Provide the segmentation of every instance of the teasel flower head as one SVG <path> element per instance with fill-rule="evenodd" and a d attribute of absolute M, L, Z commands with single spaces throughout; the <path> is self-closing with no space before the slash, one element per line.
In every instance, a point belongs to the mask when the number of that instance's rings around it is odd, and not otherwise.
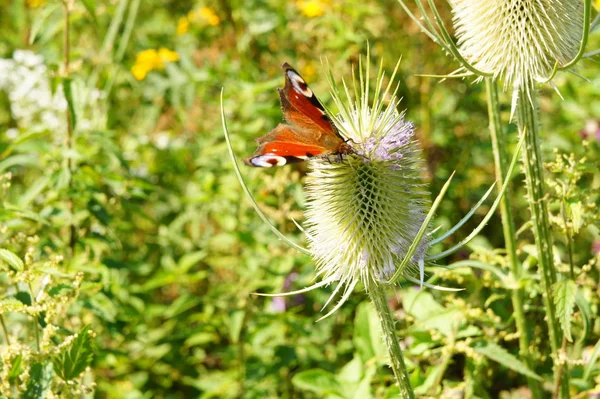
<path fill-rule="evenodd" d="M 375 88 L 375 98 L 369 103 L 368 67 L 364 78 L 362 68 L 360 83 L 355 83 L 356 99 L 349 96 L 343 100 L 330 74 L 333 98 L 340 112 L 331 117 L 340 133 L 350 141 L 356 154 L 341 159 L 329 158 L 314 159 L 309 162 L 310 168 L 306 183 L 307 207 L 305 229 L 308 238 L 310 251 L 323 281 L 338 282 L 332 298 L 343 289 L 341 305 L 360 281 L 367 291 L 372 284 L 381 284 L 395 274 L 424 221 L 429 206 L 429 194 L 420 177 L 422 164 L 421 153 L 414 138 L 415 126 L 397 111 L 398 100 L 394 93 L 390 93 L 391 82 L 384 91 L 384 74 L 380 71 Z M 424 256 L 427 241 L 423 240 L 406 266 L 406 273 L 412 273 Z M 389 96 L 386 106 L 383 101 Z"/>
<path fill-rule="evenodd" d="M 435 286 L 424 280 L 424 267 L 457 251 L 479 234 L 495 212 L 508 185 L 508 179 L 504 182 L 498 196 L 477 228 L 454 246 L 436 254 L 428 254 L 428 249 L 446 239 L 469 220 L 494 189 L 493 184 L 478 203 L 457 225 L 434 239 L 429 225 L 449 186 L 454 174 L 450 176 L 433 202 L 429 198 L 428 186 L 420 179 L 422 165 L 421 152 L 414 137 L 415 125 L 405 119 L 405 114 L 397 111 L 399 101 L 392 86 L 399 62 L 387 85 L 384 72 L 380 66 L 373 94 L 370 90 L 369 67 L 359 67 L 359 84 L 353 77 L 354 97 L 343 81 L 343 91 L 338 89 L 330 69 L 328 74 L 333 99 L 339 111 L 336 115 L 327 109 L 328 115 L 339 132 L 353 147 L 349 154 L 310 158 L 306 185 L 307 205 L 305 227 L 297 226 L 306 234 L 309 245 L 307 249 L 292 241 L 277 229 L 263 213 L 244 181 L 230 140 L 223 107 L 223 91 L 221 95 L 221 118 L 226 141 L 236 175 L 257 213 L 276 235 L 291 247 L 313 257 L 322 280 L 304 289 L 275 294 L 255 293 L 261 296 L 274 297 L 296 295 L 330 284 L 337 285 L 324 308 L 341 292 L 341 299 L 322 319 L 328 317 L 343 305 L 358 284 L 362 284 L 374 302 L 385 302 L 383 289 L 401 278 L 428 288 L 445 291 L 458 291 L 462 289 Z M 513 173 L 523 140 L 521 138 L 506 175 Z"/>
<path fill-rule="evenodd" d="M 448 75 L 436 75 L 440 77 L 460 77 L 475 76 L 477 81 L 489 76 L 503 81 L 505 88 L 513 91 L 513 110 L 520 92 L 527 94 L 533 90 L 536 82 L 553 84 L 552 80 L 558 71 L 567 70 L 577 75 L 573 67 L 583 58 L 589 58 L 597 54 L 598 50 L 584 53 L 589 33 L 599 26 L 599 17 L 590 23 L 591 9 L 591 0 L 450 0 L 457 44 L 453 39 L 434 3 L 428 1 L 432 15 L 426 14 L 423 0 L 415 0 L 422 15 L 414 14 L 404 0 L 398 1 L 418 27 L 462 65 L 458 70 Z"/>
<path fill-rule="evenodd" d="M 460 54 L 474 67 L 504 80 L 506 86 L 519 87 L 531 81 L 544 81 L 552 74 L 556 64 L 564 65 L 574 58 L 578 51 L 582 37 L 583 15 L 583 2 L 570 0 L 452 0 L 452 10 Z"/>

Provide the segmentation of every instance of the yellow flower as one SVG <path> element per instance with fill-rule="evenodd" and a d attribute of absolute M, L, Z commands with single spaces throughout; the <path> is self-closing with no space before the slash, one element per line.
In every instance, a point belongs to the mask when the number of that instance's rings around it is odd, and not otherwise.
<path fill-rule="evenodd" d="M 187 17 L 183 17 L 179 18 L 176 30 L 176 34 L 178 35 L 182 35 L 188 32 L 189 28 L 189 21 Z"/>
<path fill-rule="evenodd" d="M 148 69 L 152 69 L 156 68 L 157 63 L 160 63 L 160 59 L 156 50 L 154 49 L 148 49 L 140 52 L 136 55 L 136 65 L 142 65 L 147 66 Z"/>
<path fill-rule="evenodd" d="M 154 49 L 150 49 L 142 51 L 137 54 L 135 63 L 131 69 L 131 72 L 136 80 L 143 80 L 151 70 L 164 69 L 166 62 L 173 62 L 179 60 L 179 56 L 177 52 L 164 48 L 160 48 L 158 51 Z"/>
<path fill-rule="evenodd" d="M 169 50 L 170 49 L 164 48 L 160 48 L 158 52 L 158 55 L 160 59 L 162 65 L 162 61 L 171 62 L 177 61 L 179 60 L 179 56 L 177 52 Z M 164 68 L 163 64 L 160 69 Z"/>
<path fill-rule="evenodd" d="M 30 8 L 37 8 L 43 6 L 46 2 L 46 0 L 26 0 L 26 6 Z"/>
<path fill-rule="evenodd" d="M 325 11 L 324 7 L 326 2 L 319 0 L 297 0 L 297 8 L 306 16 L 310 18 L 317 17 L 323 15 Z"/>
<path fill-rule="evenodd" d="M 309 81 L 316 75 L 317 70 L 314 64 L 312 63 L 308 63 L 301 69 L 302 75 L 303 77 Z"/>
<path fill-rule="evenodd" d="M 140 81 L 144 79 L 147 75 L 149 71 L 146 67 L 141 65 L 136 64 L 131 68 L 131 72 L 135 79 Z"/>
<path fill-rule="evenodd" d="M 600 0 L 595 0 L 595 5 L 597 9 L 600 9 Z"/>
<path fill-rule="evenodd" d="M 215 26 L 219 24 L 221 20 L 212 8 L 207 7 L 203 7 L 198 10 L 193 10 L 188 13 L 188 17 L 191 22 L 201 22 L 209 24 L 207 25 Z"/>

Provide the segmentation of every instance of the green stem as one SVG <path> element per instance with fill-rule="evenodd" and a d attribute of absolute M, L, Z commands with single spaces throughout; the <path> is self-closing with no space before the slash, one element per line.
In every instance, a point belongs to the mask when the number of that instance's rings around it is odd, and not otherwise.
<path fill-rule="evenodd" d="M 556 312 L 552 295 L 552 287 L 557 279 L 557 273 L 553 262 L 552 245 L 552 240 L 549 223 L 542 163 L 542 154 L 539 142 L 538 129 L 536 94 L 532 82 L 530 85 L 520 88 L 517 104 L 517 119 L 520 135 L 525 135 L 525 149 L 523 156 L 527 187 L 527 197 L 532 219 L 532 226 L 538 257 L 539 268 L 541 272 L 542 293 L 549 333 L 550 343 L 555 361 L 554 372 L 555 379 L 559 379 L 559 372 L 564 372 L 561 381 L 561 398 L 569 398 L 568 383 L 568 369 L 560 370 L 557 364 L 562 339 L 561 332 L 556 316 Z"/>
<path fill-rule="evenodd" d="M 63 0 L 64 14 L 64 19 L 65 23 L 63 41 L 63 58 L 64 78 L 65 80 L 69 79 L 70 59 L 70 14 L 71 0 Z M 68 154 L 67 164 L 67 168 L 69 172 L 68 190 L 70 197 L 73 186 L 72 176 L 73 170 L 73 159 L 71 153 L 73 149 L 73 121 L 70 106 L 68 106 L 65 112 L 67 125 L 67 133 L 65 142 L 65 146 Z M 69 237 L 69 246 L 72 257 L 75 253 L 76 240 L 77 230 L 73 216 L 74 210 L 73 198 L 69 198 L 67 202 L 70 216 L 70 224 L 69 228 L 70 232 Z M 69 84 L 71 83 L 63 82 L 63 84 Z"/>
<path fill-rule="evenodd" d="M 2 314 L 0 314 L 0 323 L 2 327 L 3 332 L 5 336 L 5 339 L 8 347 L 9 346 L 11 345 L 10 336 L 8 332 L 7 326 L 6 326 L 4 318 Z"/>
<path fill-rule="evenodd" d="M 33 317 L 33 326 L 37 350 L 40 351 L 41 347 L 40 342 L 40 337 L 38 325 L 38 319 L 40 316 L 39 314 L 35 316 L 31 316 Z M 36 297 L 35 297 L 31 283 L 27 283 L 30 293 L 32 306 L 35 305 L 36 301 Z"/>
<path fill-rule="evenodd" d="M 559 389 L 562 387 L 563 378 L 565 378 L 566 365 L 566 361 L 562 360 L 558 367 L 558 371 L 556 374 L 553 392 L 553 399 L 558 399 L 561 394 L 564 398 L 563 390 Z M 567 340 L 564 336 L 561 349 L 561 353 L 564 354 L 566 353 L 567 345 Z"/>
<path fill-rule="evenodd" d="M 530 352 L 530 345 L 531 339 L 527 325 L 524 307 L 524 295 L 520 283 L 522 276 L 522 268 L 516 253 L 516 237 L 511 205 L 511 189 L 509 185 L 500 203 L 500 209 L 505 245 L 511 273 L 517 284 L 511 293 L 511 297 L 516 326 L 519 337 L 519 352 L 522 359 L 531 370 L 535 370 L 535 363 Z M 507 176 L 508 164 L 508 156 L 505 133 L 503 129 L 500 115 L 497 82 L 492 78 L 485 78 L 486 85 L 490 132 L 492 140 L 496 179 L 501 183 L 496 187 L 501 191 L 504 177 L 511 179 Z M 539 399 L 543 397 L 542 384 L 534 378 L 527 378 L 528 385 L 531 390 L 533 399 Z"/>
<path fill-rule="evenodd" d="M 395 377 L 400 389 L 402 399 L 414 399 L 415 395 L 410 384 L 410 378 L 403 357 L 398 338 L 396 335 L 393 316 L 388 304 L 384 289 L 379 283 L 372 283 L 369 287 L 368 292 L 370 299 L 375 307 L 380 320 L 384 342 L 388 350 L 390 357 L 390 365 L 394 373 Z"/>

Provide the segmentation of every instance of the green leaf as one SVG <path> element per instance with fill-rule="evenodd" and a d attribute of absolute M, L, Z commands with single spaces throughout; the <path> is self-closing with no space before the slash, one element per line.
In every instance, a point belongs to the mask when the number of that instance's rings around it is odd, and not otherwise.
<path fill-rule="evenodd" d="M 371 302 L 362 302 L 357 308 L 354 324 L 354 335 L 353 337 L 354 345 L 363 363 L 367 362 L 374 358 L 384 361 L 386 351 L 381 334 L 379 320 Z"/>
<path fill-rule="evenodd" d="M 443 365 L 438 365 L 427 368 L 427 376 L 423 382 L 413 390 L 417 396 L 424 396 L 435 388 L 439 387 L 439 381 L 441 381 L 441 376 L 447 368 Z"/>
<path fill-rule="evenodd" d="M 52 365 L 49 361 L 47 364 L 35 363 L 30 367 L 30 378 L 26 389 L 21 396 L 21 399 L 41 399 L 45 398 L 49 390 L 50 390 L 53 378 Z"/>
<path fill-rule="evenodd" d="M 592 311 L 590 307 L 590 303 L 586 300 L 581 291 L 582 290 L 578 290 L 576 297 L 576 304 L 579 309 L 580 310 L 583 322 L 583 327 L 584 331 L 578 341 L 578 344 L 582 344 L 586 340 L 589 335 L 591 329 L 593 316 Z"/>
<path fill-rule="evenodd" d="M 355 355 L 352 360 L 343 366 L 338 374 L 338 380 L 343 382 L 354 383 L 359 382 L 362 376 L 363 372 L 363 363 L 359 357 Z"/>
<path fill-rule="evenodd" d="M 592 382 L 591 378 L 593 370 L 597 367 L 597 361 L 600 356 L 600 340 L 598 340 L 593 350 L 588 362 L 584 368 L 583 379 L 587 381 Z"/>
<path fill-rule="evenodd" d="M 42 176 L 34 182 L 30 184 L 28 188 L 24 193 L 19 196 L 18 201 L 18 205 L 22 207 L 26 207 L 39 196 L 42 191 L 46 188 L 51 178 L 47 176 Z"/>
<path fill-rule="evenodd" d="M 81 0 L 81 1 L 88 12 L 92 18 L 92 19 L 95 25 L 97 22 L 96 17 L 96 13 L 95 0 Z"/>
<path fill-rule="evenodd" d="M 73 290 L 73 286 L 69 284 L 61 283 L 58 284 L 53 286 L 48 289 L 48 294 L 52 297 L 54 297 L 61 294 L 61 293 L 65 291 L 69 291 Z"/>
<path fill-rule="evenodd" d="M 87 207 L 91 214 L 95 216 L 103 225 L 109 225 L 111 221 L 111 218 L 103 204 L 93 198 L 88 202 Z"/>
<path fill-rule="evenodd" d="M 52 14 L 59 10 L 62 5 L 58 2 L 51 2 L 44 7 L 43 7 L 40 14 L 37 14 L 36 18 L 33 18 L 30 31 L 29 38 L 29 45 L 33 44 L 38 38 L 38 36 L 43 36 L 43 29 L 45 28 L 53 31 L 55 29 L 51 29 L 47 28 L 51 25 L 48 21 L 52 19 Z"/>
<path fill-rule="evenodd" d="M 244 320 L 246 313 L 244 310 L 238 309 L 231 312 L 228 322 L 228 326 L 229 334 L 230 338 L 233 343 L 238 343 L 242 329 Z"/>
<path fill-rule="evenodd" d="M 578 234 L 584 222 L 583 217 L 584 212 L 582 203 L 579 201 L 574 203 L 570 203 L 568 208 L 569 210 L 569 216 L 572 222 L 573 229 L 573 233 Z"/>
<path fill-rule="evenodd" d="M 459 310 L 451 308 L 446 308 L 437 302 L 431 293 L 420 290 L 408 289 L 403 291 L 403 301 L 404 309 L 416 319 L 415 328 L 434 329 L 448 337 L 455 335 L 461 326 L 465 321 L 464 315 Z"/>
<path fill-rule="evenodd" d="M 1 161 L 0 162 L 0 173 L 14 166 L 36 166 L 37 160 L 38 160 L 35 156 L 29 155 L 19 154 L 21 155 L 17 155 L 11 156 Z"/>
<path fill-rule="evenodd" d="M 78 334 L 69 347 L 63 349 L 63 351 L 53 359 L 54 368 L 56 373 L 65 381 L 70 381 L 78 376 L 91 364 L 93 357 L 93 347 L 91 337 L 89 331 L 89 325 L 85 325 Z"/>
<path fill-rule="evenodd" d="M 16 378 L 18 376 L 22 373 L 22 357 L 21 353 L 14 358 L 8 377 L 8 381 L 13 382 Z"/>
<path fill-rule="evenodd" d="M 340 389 L 341 388 L 340 384 L 332 373 L 322 369 L 314 369 L 297 373 L 292 379 L 293 385 L 300 389 L 306 390 L 320 395 L 331 394 L 333 393 L 341 396 Z"/>
<path fill-rule="evenodd" d="M 437 302 L 431 293 L 424 291 L 410 288 L 410 289 L 403 290 L 403 306 L 406 312 L 414 316 L 417 321 L 423 320 L 433 316 L 438 315 L 446 310 L 442 305 Z"/>
<path fill-rule="evenodd" d="M 74 131 L 77 123 L 77 119 L 74 104 L 72 91 L 71 84 L 72 82 L 70 78 L 66 77 L 63 80 L 63 90 L 65 98 L 67 102 L 69 113 L 71 120 L 71 127 Z"/>
<path fill-rule="evenodd" d="M 344 397 L 352 399 L 367 399 L 372 398 L 371 385 L 372 378 L 376 371 L 376 364 L 372 362 L 365 368 L 362 361 L 356 353 L 352 360 L 342 367 L 336 378 L 338 382 L 342 385 L 342 389 Z"/>
<path fill-rule="evenodd" d="M 562 329 L 565 336 L 569 342 L 572 342 L 571 327 L 571 322 L 574 310 L 574 305 L 576 300 L 577 286 L 575 282 L 568 279 L 557 281 L 553 288 L 553 297 L 556 308 L 556 312 Z"/>
<path fill-rule="evenodd" d="M 531 370 L 523 363 L 514 356 L 498 345 L 494 343 L 478 341 L 472 346 L 475 352 L 484 356 L 504 366 L 525 376 L 541 381 L 541 377 Z"/>
<path fill-rule="evenodd" d="M 371 387 L 371 383 L 374 375 L 375 375 L 376 371 L 375 367 L 371 366 L 367 370 L 364 377 L 360 381 L 358 386 L 351 397 L 353 399 L 369 399 L 373 398 Z"/>
<path fill-rule="evenodd" d="M 32 299 L 30 294 L 26 291 L 19 291 L 15 294 L 15 298 L 25 305 L 30 306 L 32 305 Z"/>
<path fill-rule="evenodd" d="M 6 249 L 0 249 L 0 263 L 6 264 L 16 271 L 22 271 L 24 267 L 24 263 L 17 255 L 10 251 Z"/>
<path fill-rule="evenodd" d="M 178 262 L 178 272 L 183 273 L 187 272 L 192 266 L 196 265 L 207 256 L 208 252 L 206 251 L 196 251 L 191 253 L 183 255 Z"/>

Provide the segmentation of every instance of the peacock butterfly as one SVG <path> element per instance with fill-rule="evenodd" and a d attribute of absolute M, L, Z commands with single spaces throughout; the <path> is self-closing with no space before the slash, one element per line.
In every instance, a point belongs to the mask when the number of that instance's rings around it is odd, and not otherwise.
<path fill-rule="evenodd" d="M 259 146 L 255 153 L 243 161 L 246 165 L 258 167 L 273 167 L 306 160 L 312 157 L 323 155 L 345 155 L 353 153 L 352 148 L 339 133 L 331 120 L 326 114 L 324 108 L 302 77 L 287 62 L 282 65 L 285 77 L 285 85 L 283 89 L 278 89 L 282 108 L 284 121 L 289 124 L 280 124 L 269 133 L 256 139 Z"/>

